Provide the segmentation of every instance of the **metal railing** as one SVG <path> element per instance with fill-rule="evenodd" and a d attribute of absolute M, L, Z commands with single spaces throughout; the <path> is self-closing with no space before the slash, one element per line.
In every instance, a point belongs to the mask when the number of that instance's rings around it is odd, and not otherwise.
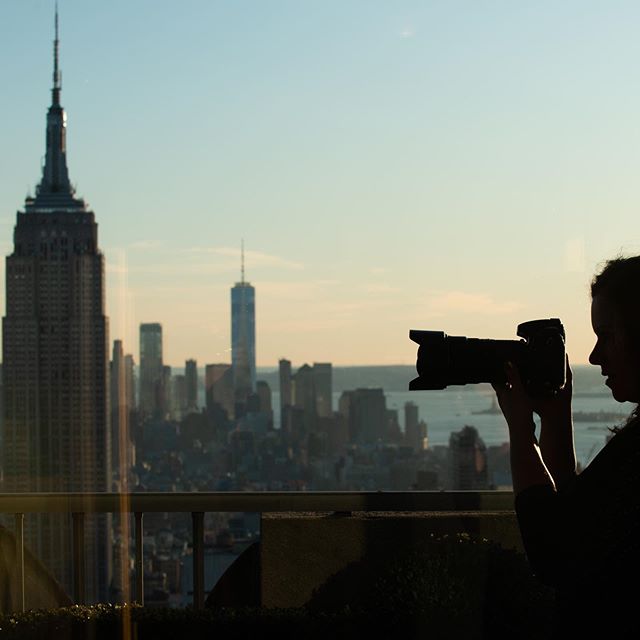
<path fill-rule="evenodd" d="M 74 598 L 76 603 L 85 603 L 85 566 L 84 561 L 85 513 L 134 513 L 135 601 L 144 605 L 143 536 L 143 515 L 151 512 L 191 513 L 193 542 L 193 607 L 198 610 L 204 606 L 204 514 L 214 512 L 253 512 L 257 513 L 304 512 L 352 513 L 356 512 L 485 513 L 498 513 L 513 512 L 513 494 L 508 491 L 439 491 L 398 492 L 392 491 L 359 492 L 225 492 L 203 493 L 104 493 L 0 494 L 0 513 L 14 514 L 17 568 L 18 594 L 25 608 L 24 517 L 26 513 L 63 513 L 72 514 Z"/>

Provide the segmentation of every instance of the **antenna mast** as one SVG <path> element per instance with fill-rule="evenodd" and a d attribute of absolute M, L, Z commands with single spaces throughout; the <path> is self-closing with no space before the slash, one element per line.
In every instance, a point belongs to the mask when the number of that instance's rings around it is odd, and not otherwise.
<path fill-rule="evenodd" d="M 54 51 L 53 87 L 52 91 L 53 95 L 53 103 L 57 105 L 59 101 L 61 86 L 61 75 L 59 69 L 59 39 L 58 16 L 58 5 L 56 1 L 55 8 L 55 28 Z"/>
<path fill-rule="evenodd" d="M 241 243 L 241 283 L 244 284 L 245 280 L 245 272 L 244 251 L 244 241 L 242 238 Z"/>

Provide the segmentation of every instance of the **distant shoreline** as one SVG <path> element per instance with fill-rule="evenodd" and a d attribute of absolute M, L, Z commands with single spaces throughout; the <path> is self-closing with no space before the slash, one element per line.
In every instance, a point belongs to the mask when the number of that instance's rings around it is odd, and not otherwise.
<path fill-rule="evenodd" d="M 332 370 L 332 390 L 337 393 L 358 388 L 381 388 L 386 392 L 407 392 L 417 397 L 430 391 L 409 391 L 409 382 L 417 376 L 415 365 L 372 365 L 360 366 L 356 365 L 340 366 L 333 365 Z M 598 368 L 591 365 L 573 365 L 573 398 L 610 398 L 610 391 L 606 386 Z M 266 382 L 274 393 L 279 392 L 279 372 L 277 368 L 257 367 L 257 380 Z M 455 394 L 481 391 L 489 394 L 493 392 L 489 383 L 480 383 L 472 385 L 453 385 L 447 388 L 445 392 Z M 200 382 L 200 393 L 204 398 L 204 374 L 206 363 L 197 362 Z M 172 367 L 172 375 L 184 373 L 184 367 Z M 291 372 L 294 374 L 302 364 L 293 363 Z M 313 366 L 313 360 L 307 363 Z"/>
<path fill-rule="evenodd" d="M 409 382 L 417 376 L 415 365 L 376 365 L 358 366 L 332 366 L 333 390 L 337 392 L 358 388 L 381 388 L 386 392 L 400 392 L 409 391 Z M 604 385 L 604 380 L 598 368 L 591 365 L 574 365 L 572 369 L 574 376 L 574 397 L 608 397 L 611 393 Z M 266 381 L 274 392 L 279 390 L 279 374 L 277 369 L 257 369 L 257 378 Z M 473 385 L 452 385 L 446 390 L 458 393 L 481 390 L 491 394 L 492 389 L 489 383 L 480 383 Z M 412 391 L 411 394 L 430 393 L 426 391 Z M 299 366 L 295 365 L 292 369 L 294 374 Z"/>

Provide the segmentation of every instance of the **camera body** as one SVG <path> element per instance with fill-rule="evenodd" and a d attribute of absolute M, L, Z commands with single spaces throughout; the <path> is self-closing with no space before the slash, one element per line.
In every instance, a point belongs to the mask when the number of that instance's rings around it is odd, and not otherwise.
<path fill-rule="evenodd" d="M 440 331 L 410 330 L 409 337 L 419 345 L 416 366 L 418 377 L 410 381 L 409 390 L 439 390 L 451 385 L 462 385 L 480 383 L 506 383 L 505 362 L 510 361 L 517 367 L 526 390 L 534 395 L 555 393 L 564 386 L 566 379 L 565 334 L 563 325 L 557 317 L 529 321 L 518 325 L 517 334 L 521 340 L 498 340 L 450 336 Z"/>

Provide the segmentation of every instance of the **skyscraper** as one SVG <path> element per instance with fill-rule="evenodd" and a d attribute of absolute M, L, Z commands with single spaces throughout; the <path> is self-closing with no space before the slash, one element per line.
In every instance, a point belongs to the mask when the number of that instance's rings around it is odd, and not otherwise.
<path fill-rule="evenodd" d="M 159 406 L 158 415 L 163 418 L 167 417 L 171 410 L 172 373 L 172 368 L 168 365 L 163 365 L 162 372 L 161 385 L 159 395 Z"/>
<path fill-rule="evenodd" d="M 317 416 L 321 417 L 331 417 L 333 413 L 332 402 L 332 363 L 314 363 L 313 368 L 314 390 Z"/>
<path fill-rule="evenodd" d="M 141 323 L 140 328 L 140 374 L 139 407 L 142 418 L 158 417 L 161 413 L 164 405 L 163 396 L 164 391 L 163 374 L 162 325 L 158 323 Z"/>
<path fill-rule="evenodd" d="M 205 391 L 206 407 L 209 412 L 214 412 L 217 406 L 225 411 L 228 418 L 230 419 L 234 417 L 234 401 L 232 367 L 227 363 L 219 363 L 205 365 Z"/>
<path fill-rule="evenodd" d="M 256 385 L 256 351 L 255 328 L 255 288 L 249 283 L 245 281 L 244 256 L 244 249 L 242 249 L 241 270 L 241 279 L 231 290 L 231 332 L 232 366 L 236 402 L 244 403 L 249 395 L 255 391 Z"/>
<path fill-rule="evenodd" d="M 133 356 L 130 354 L 126 354 L 124 358 L 125 364 L 125 389 L 126 403 L 130 413 L 133 413 L 137 407 L 136 395 L 136 380 L 134 360 Z"/>
<path fill-rule="evenodd" d="M 181 421 L 187 414 L 187 391 L 186 376 L 183 374 L 179 374 L 171 376 L 171 393 L 170 410 L 169 412 L 172 420 Z"/>
<path fill-rule="evenodd" d="M 302 411 L 303 430 L 307 433 L 315 429 L 317 415 L 315 390 L 313 370 L 308 364 L 303 364 L 296 372 L 293 376 L 293 405 Z"/>
<path fill-rule="evenodd" d="M 410 401 L 405 403 L 404 408 L 405 422 L 404 437 L 405 443 L 416 451 L 423 451 L 428 447 L 427 430 L 427 424 L 423 421 L 419 420 L 419 415 L 418 406 L 413 402 Z"/>
<path fill-rule="evenodd" d="M 279 360 L 279 377 L 280 399 L 280 427 L 284 429 L 286 422 L 286 416 L 287 408 L 291 407 L 293 402 L 292 385 L 292 370 L 291 361 L 283 358 Z"/>
<path fill-rule="evenodd" d="M 130 423 L 131 407 L 128 403 L 127 392 L 127 374 L 125 358 L 121 340 L 114 340 L 110 368 L 110 397 L 112 460 L 112 469 L 118 472 L 120 487 L 126 489 L 128 477 L 135 460 L 133 436 Z"/>
<path fill-rule="evenodd" d="M 265 413 L 272 414 L 272 394 L 271 389 L 269 385 L 266 381 L 259 380 L 256 384 L 256 392 L 259 398 L 259 407 L 260 411 Z"/>
<path fill-rule="evenodd" d="M 198 378 L 197 361 L 193 359 L 188 359 L 185 363 L 186 404 L 186 408 L 188 412 L 198 411 Z"/>
<path fill-rule="evenodd" d="M 4 492 L 97 492 L 110 490 L 111 472 L 111 445 L 108 405 L 108 325 L 104 302 L 104 258 L 99 250 L 96 218 L 84 200 L 77 197 L 69 179 L 66 155 L 66 115 L 60 101 L 58 17 L 56 10 L 54 48 L 52 101 L 47 113 L 45 161 L 35 197 L 27 196 L 23 211 L 17 211 L 13 253 L 6 258 L 6 314 L 3 320 L 3 360 L 5 377 L 4 465 Z M 71 533 L 67 518 L 39 513 L 25 529 L 27 543 L 67 589 L 71 589 L 72 566 Z M 87 518 L 86 535 L 87 594 L 90 600 L 105 598 L 110 579 L 109 517 Z"/>
<path fill-rule="evenodd" d="M 475 427 L 466 425 L 459 431 L 450 433 L 449 447 L 451 478 L 451 489 L 456 490 L 482 490 L 488 488 L 487 452 L 485 444 Z"/>
<path fill-rule="evenodd" d="M 373 443 L 384 439 L 386 435 L 387 410 L 386 405 L 386 398 L 382 388 L 360 388 L 355 390 L 344 391 L 341 395 L 339 401 L 339 412 L 345 417 L 351 442 L 360 444 Z"/>

